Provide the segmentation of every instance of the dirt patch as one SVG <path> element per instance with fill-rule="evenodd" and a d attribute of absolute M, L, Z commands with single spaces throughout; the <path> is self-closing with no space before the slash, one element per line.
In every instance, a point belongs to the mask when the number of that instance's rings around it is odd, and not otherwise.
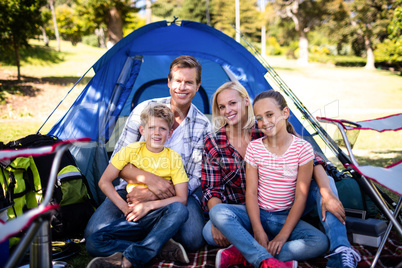
<path fill-rule="evenodd" d="M 68 91 L 71 83 L 66 83 L 65 79 L 61 78 L 62 79 L 45 80 L 33 77 L 22 76 L 20 82 L 18 82 L 16 73 L 11 72 L 7 70 L 0 70 L 0 97 L 1 101 L 0 108 L 0 119 L 5 120 L 16 120 L 29 119 L 37 121 L 42 121 L 48 116 Z M 65 111 L 68 107 L 60 107 Z"/>

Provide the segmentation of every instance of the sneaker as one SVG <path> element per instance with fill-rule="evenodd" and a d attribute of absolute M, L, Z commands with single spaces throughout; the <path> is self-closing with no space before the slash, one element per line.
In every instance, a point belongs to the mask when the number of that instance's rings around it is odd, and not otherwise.
<path fill-rule="evenodd" d="M 274 258 L 268 258 L 270 259 L 263 260 L 261 263 L 260 268 L 297 268 L 298 266 L 298 262 L 296 261 L 291 261 L 283 262 L 278 260 Z"/>
<path fill-rule="evenodd" d="M 87 268 L 121 268 L 122 266 L 123 255 L 121 252 L 117 252 L 107 257 L 98 257 L 93 259 L 88 263 Z"/>
<path fill-rule="evenodd" d="M 358 262 L 360 262 L 361 258 L 359 254 L 354 250 L 349 247 L 341 246 L 337 248 L 336 248 L 334 252 L 334 253 L 327 255 L 328 261 L 326 267 L 329 268 L 344 268 L 348 267 L 349 268 L 353 268 L 357 267 Z"/>
<path fill-rule="evenodd" d="M 225 268 L 229 267 L 233 265 L 241 265 L 245 267 L 252 267 L 243 256 L 240 252 L 235 246 L 232 245 L 224 249 L 220 249 L 217 253 L 216 258 L 216 268 Z"/>
<path fill-rule="evenodd" d="M 177 242 L 172 239 L 169 240 L 169 241 L 165 243 L 158 255 L 159 258 L 169 261 L 176 261 L 187 264 L 190 262 L 186 252 L 184 248 L 181 244 Z"/>

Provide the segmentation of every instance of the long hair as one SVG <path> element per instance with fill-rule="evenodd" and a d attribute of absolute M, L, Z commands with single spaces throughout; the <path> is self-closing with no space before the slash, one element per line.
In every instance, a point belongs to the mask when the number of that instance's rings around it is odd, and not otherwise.
<path fill-rule="evenodd" d="M 281 93 L 277 91 L 273 90 L 270 90 L 262 92 L 261 93 L 257 95 L 255 99 L 254 98 L 253 106 L 260 100 L 267 98 L 271 98 L 275 100 L 281 110 L 282 110 L 287 107 L 288 107 L 287 103 L 285 99 Z M 292 124 L 286 119 L 286 128 L 288 132 L 296 136 L 298 136 Z"/>
<path fill-rule="evenodd" d="M 230 89 L 237 91 L 242 98 L 245 99 L 249 99 L 250 103 L 248 106 L 247 111 L 247 121 L 243 129 L 250 129 L 254 126 L 255 122 L 253 108 L 247 91 L 240 83 L 236 82 L 226 82 L 218 88 L 214 94 L 213 100 L 212 103 L 212 120 L 214 128 L 217 130 L 226 125 L 226 122 L 222 116 L 220 116 L 217 100 L 218 95 L 225 90 Z"/>

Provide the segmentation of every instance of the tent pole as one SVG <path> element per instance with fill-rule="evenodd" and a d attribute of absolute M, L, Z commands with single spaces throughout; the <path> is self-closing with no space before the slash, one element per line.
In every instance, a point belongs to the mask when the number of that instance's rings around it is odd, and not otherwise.
<path fill-rule="evenodd" d="M 41 133 L 40 132 L 40 131 L 50 118 L 58 108 L 61 104 L 67 97 L 75 87 L 86 75 L 90 70 L 93 67 L 91 66 L 84 74 L 72 87 L 65 95 L 62 99 L 53 110 L 46 119 L 42 125 L 41 125 L 36 133 L 37 134 Z"/>

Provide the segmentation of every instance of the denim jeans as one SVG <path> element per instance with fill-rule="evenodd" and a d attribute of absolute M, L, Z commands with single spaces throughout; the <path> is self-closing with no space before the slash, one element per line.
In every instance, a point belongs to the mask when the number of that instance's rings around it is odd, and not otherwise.
<path fill-rule="evenodd" d="M 196 251 L 202 247 L 205 242 L 202 235 L 202 230 L 205 224 L 205 220 L 199 201 L 193 196 L 189 196 L 187 200 L 187 208 L 189 215 L 188 220 L 184 223 L 173 237 L 174 240 L 180 243 L 189 251 Z M 118 219 L 125 219 L 124 215 L 121 211 L 110 199 L 106 198 L 93 214 L 86 227 L 84 234 L 86 239 L 93 233 L 108 225 Z M 125 189 L 117 190 L 117 191 L 122 198 L 126 199 L 127 193 Z M 200 189 L 194 193 L 199 196 Z"/>
<path fill-rule="evenodd" d="M 314 207 L 316 205 L 319 218 L 323 225 L 330 244 L 329 253 L 333 253 L 337 247 L 342 246 L 351 247 L 347 237 L 347 233 L 346 226 L 341 223 L 333 214 L 327 211 L 326 214 L 326 218 L 324 222 L 322 222 L 322 213 L 321 209 L 322 199 L 317 183 L 313 180 L 311 183 L 308 198 L 306 204 L 306 208 L 303 214 L 304 215 L 310 212 Z M 333 177 L 328 176 L 330 184 L 331 189 L 336 196 L 338 197 L 337 189 Z"/>
<path fill-rule="evenodd" d="M 182 203 L 176 202 L 152 211 L 136 222 L 128 221 L 123 218 L 118 219 L 110 224 L 95 232 L 88 237 L 86 241 L 86 246 L 87 250 L 91 255 L 98 256 L 109 256 L 116 252 L 123 252 L 123 254 L 131 263 L 135 267 L 142 267 L 158 254 L 163 245 L 178 231 L 180 227 L 188 218 L 188 211 Z"/>
<path fill-rule="evenodd" d="M 298 222 L 287 241 L 284 245 L 280 253 L 274 256 L 270 255 L 267 250 L 256 241 L 252 234 L 252 227 L 246 209 L 245 205 L 221 204 L 216 204 L 210 211 L 210 219 L 213 225 L 217 227 L 222 233 L 242 254 L 254 267 L 259 267 L 262 260 L 274 257 L 282 261 L 299 260 L 304 260 L 317 257 L 325 253 L 328 248 L 328 239 L 322 232 L 311 225 L 301 220 Z M 270 240 L 274 238 L 281 230 L 288 216 L 289 210 L 278 212 L 271 212 L 260 209 L 260 216 L 262 225 Z"/>

